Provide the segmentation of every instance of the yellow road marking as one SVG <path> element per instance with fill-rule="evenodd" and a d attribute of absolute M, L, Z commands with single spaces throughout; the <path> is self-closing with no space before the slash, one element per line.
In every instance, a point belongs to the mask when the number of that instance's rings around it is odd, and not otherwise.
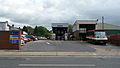
<path fill-rule="evenodd" d="M 98 55 L 95 53 L 93 53 L 93 55 Z"/>

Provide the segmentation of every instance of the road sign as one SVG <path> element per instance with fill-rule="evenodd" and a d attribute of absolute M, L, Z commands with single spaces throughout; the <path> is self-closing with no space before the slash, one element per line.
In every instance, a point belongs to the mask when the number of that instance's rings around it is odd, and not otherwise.
<path fill-rule="evenodd" d="M 13 44 L 19 44 L 19 34 L 18 36 L 19 32 L 10 32 L 9 42 Z"/>

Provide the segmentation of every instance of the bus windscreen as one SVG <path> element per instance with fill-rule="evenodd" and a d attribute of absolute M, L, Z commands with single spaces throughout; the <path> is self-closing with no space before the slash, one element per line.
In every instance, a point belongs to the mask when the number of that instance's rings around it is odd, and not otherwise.
<path fill-rule="evenodd" d="M 95 37 L 106 37 L 106 36 L 105 32 L 95 32 Z"/>

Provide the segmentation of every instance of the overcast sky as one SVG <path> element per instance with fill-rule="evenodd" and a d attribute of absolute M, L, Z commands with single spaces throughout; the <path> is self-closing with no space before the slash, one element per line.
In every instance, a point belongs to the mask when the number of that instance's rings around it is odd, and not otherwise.
<path fill-rule="evenodd" d="M 29 25 L 33 26 L 40 25 L 44 26 L 50 29 L 51 25 L 51 23 L 68 23 L 72 24 L 76 21 L 74 20 L 84 20 L 88 19 L 89 20 L 93 19 L 93 20 L 98 19 L 100 20 L 102 15 L 103 16 L 105 17 L 105 22 L 117 25 L 120 25 L 120 0 L 0 0 L 0 21 L 4 21 L 8 20 L 10 23 L 14 23 L 17 26 Z"/>

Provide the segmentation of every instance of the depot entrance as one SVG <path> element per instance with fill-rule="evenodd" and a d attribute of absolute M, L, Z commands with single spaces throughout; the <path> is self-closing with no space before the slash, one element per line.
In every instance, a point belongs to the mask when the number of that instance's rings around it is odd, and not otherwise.
<path fill-rule="evenodd" d="M 53 32 L 55 35 L 55 40 L 65 40 L 67 36 L 66 37 L 68 26 L 68 24 L 66 23 L 52 23 L 52 28 Z"/>
<path fill-rule="evenodd" d="M 86 32 L 89 30 L 94 30 L 95 28 L 95 24 L 79 24 L 80 33 L 79 34 L 80 40 L 86 41 Z"/>
<path fill-rule="evenodd" d="M 65 33 L 67 33 L 67 27 L 53 27 L 53 33 L 57 34 L 56 35 L 55 39 L 58 40 L 65 40 Z"/>

